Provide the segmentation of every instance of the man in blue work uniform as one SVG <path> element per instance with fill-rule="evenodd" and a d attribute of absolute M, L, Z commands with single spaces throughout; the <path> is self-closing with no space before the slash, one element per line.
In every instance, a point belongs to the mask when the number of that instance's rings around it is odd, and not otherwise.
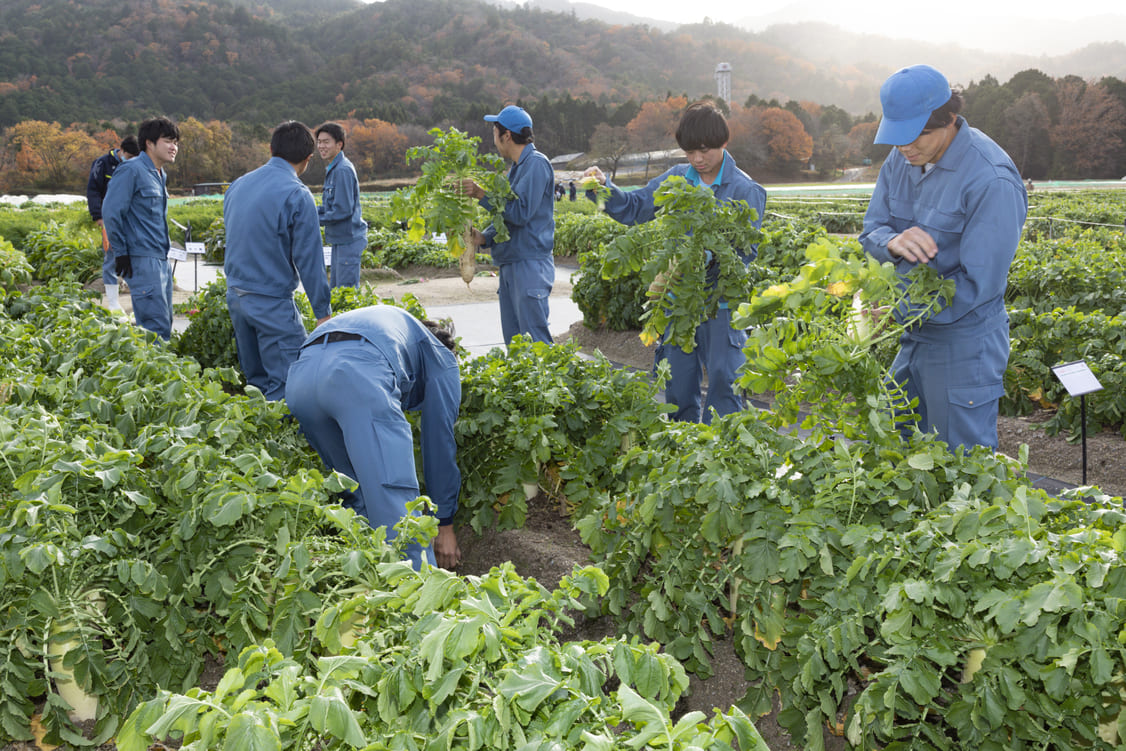
<path fill-rule="evenodd" d="M 906 399 L 918 398 L 919 429 L 936 433 L 953 449 L 978 445 L 997 448 L 997 412 L 1009 351 L 1009 322 L 1002 298 L 1027 211 L 1027 194 L 1018 172 L 1007 153 L 959 115 L 964 101 L 939 71 L 928 65 L 914 65 L 894 73 L 881 87 L 883 117 L 874 142 L 896 146 L 881 169 L 865 219 L 860 241 L 867 252 L 879 261 L 892 261 L 903 275 L 920 263 L 930 264 L 940 276 L 956 281 L 952 304 L 901 336 L 901 349 L 891 367 L 891 377 L 904 388 Z"/>
<path fill-rule="evenodd" d="M 766 191 L 738 167 L 725 148 L 729 139 L 728 125 L 722 114 L 709 102 L 697 102 L 685 109 L 676 132 L 677 143 L 685 152 L 689 163 L 675 166 L 651 181 L 643 188 L 627 193 L 612 183 L 598 167 L 589 168 L 582 178 L 593 177 L 610 188 L 611 194 L 604 207 L 607 214 L 622 223 L 632 225 L 651 221 L 655 216 L 654 193 L 667 178 L 680 175 L 693 184 L 710 186 L 718 201 L 744 201 L 757 212 L 756 228 L 761 226 L 766 200 Z M 696 329 L 694 350 L 689 353 L 676 346 L 665 345 L 662 350 L 670 365 L 670 380 L 666 388 L 666 402 L 677 406 L 672 418 L 681 421 L 710 423 L 713 409 L 719 417 L 736 412 L 744 407 L 744 397 L 735 390 L 734 381 L 745 359 L 742 349 L 747 339 L 745 331 L 731 328 L 731 313 L 727 301 L 721 301 L 716 317 L 701 323 Z M 707 397 L 701 410 L 701 386 L 704 367 L 708 375 Z M 747 264 L 755 257 L 756 248 L 738 250 Z M 660 278 L 654 282 L 654 292 L 661 291 L 662 284 Z M 593 192 L 587 192 L 588 198 L 594 199 Z"/>
<path fill-rule="evenodd" d="M 367 244 L 367 223 L 362 219 L 358 179 L 353 163 L 344 156 L 345 132 L 339 124 L 330 122 L 322 125 L 316 130 L 316 146 L 321 158 L 327 162 L 319 215 L 326 243 L 332 246 L 331 259 L 331 287 L 348 286 L 358 288 L 360 281 L 361 258 Z"/>
<path fill-rule="evenodd" d="M 495 242 L 496 229 L 490 225 L 483 233 L 473 229 L 474 242 L 488 251 L 500 270 L 498 292 L 503 339 L 507 346 L 516 334 L 524 334 L 534 341 L 553 342 L 548 326 L 549 298 L 554 281 L 554 171 L 548 158 L 535 148 L 532 117 L 523 109 L 510 104 L 495 115 L 485 115 L 484 120 L 493 124 L 494 143 L 499 154 L 512 164 L 507 177 L 515 196 L 503 208 L 504 221 L 510 236 L 506 242 Z M 492 209 L 483 189 L 472 180 L 463 180 L 460 190 L 477 200 L 487 209 Z"/>
<path fill-rule="evenodd" d="M 153 332 L 167 341 L 171 336 L 173 276 L 167 258 L 170 245 L 167 222 L 167 194 L 165 166 L 174 162 L 178 151 L 179 129 L 170 119 L 159 117 L 141 122 L 137 136 L 141 149 L 139 156 L 123 163 L 116 169 L 102 204 L 102 215 L 110 245 L 115 254 L 115 272 L 128 281 L 136 325 Z"/>
<path fill-rule="evenodd" d="M 451 569 L 462 558 L 453 525 L 460 489 L 460 473 L 457 466 L 454 427 L 460 405 L 461 383 L 453 336 L 430 321 L 422 322 L 396 306 L 378 305 L 345 312 L 315 330 L 305 342 L 299 358 L 290 371 L 286 402 L 308 439 L 327 466 L 357 481 L 360 486 L 345 503 L 367 518 L 372 528 L 386 527 L 389 539 L 395 538 L 394 526 L 407 514 L 406 505 L 419 496 L 412 431 L 403 411 L 420 411 L 421 453 L 427 494 L 435 504 L 440 527 L 431 551 L 415 543 L 408 546 L 408 557 L 417 570 L 423 560 Z"/>
<path fill-rule="evenodd" d="M 307 334 L 293 298 L 299 275 L 319 325 L 331 317 L 330 291 L 325 273 L 316 200 L 299 178 L 311 160 L 314 149 L 313 135 L 306 125 L 291 120 L 278 126 L 271 136 L 271 159 L 263 166 L 237 179 L 225 193 L 223 207 L 226 236 L 224 271 L 227 281 L 227 303 L 234 330 L 239 361 L 248 383 L 258 388 L 269 401 L 284 399 L 287 375 Z"/>
<path fill-rule="evenodd" d="M 111 150 L 94 161 L 91 166 L 86 193 L 89 215 L 102 232 L 102 247 L 104 255 L 102 273 L 106 297 L 106 307 L 113 311 L 121 311 L 118 280 L 115 268 L 115 256 L 112 250 L 102 217 L 102 204 L 109 186 L 110 180 L 118 165 L 141 153 L 136 136 L 129 135 L 122 140 L 119 147 Z"/>

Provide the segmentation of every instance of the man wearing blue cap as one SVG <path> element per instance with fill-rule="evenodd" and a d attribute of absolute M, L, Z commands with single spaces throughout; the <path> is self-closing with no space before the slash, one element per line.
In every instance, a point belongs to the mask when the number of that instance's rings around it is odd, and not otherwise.
<path fill-rule="evenodd" d="M 1009 323 L 1003 300 L 1008 272 L 1019 241 L 1027 211 L 1027 195 L 1019 173 L 1009 156 L 982 132 L 969 126 L 960 114 L 964 101 L 938 70 L 926 65 L 914 65 L 894 73 L 880 88 L 883 116 L 874 142 L 896 146 L 881 168 L 860 237 L 864 249 L 877 260 L 893 262 L 902 275 L 919 263 L 930 264 L 942 278 L 955 280 L 955 295 L 950 305 L 902 335 L 900 351 L 891 367 L 891 376 L 904 390 L 907 399 L 918 399 L 919 429 L 936 433 L 953 449 L 980 445 L 997 449 L 997 414 L 1009 352 Z"/>
<path fill-rule="evenodd" d="M 484 120 L 493 123 L 494 143 L 499 154 L 512 164 L 507 177 L 515 196 L 504 208 L 504 221 L 511 237 L 505 242 L 495 242 L 495 229 L 491 225 L 483 233 L 474 229 L 474 243 L 488 249 L 494 262 L 500 267 L 498 292 L 503 336 L 506 346 L 516 334 L 525 334 L 533 340 L 551 343 L 553 339 L 548 328 L 548 300 L 554 281 L 554 172 L 548 158 L 536 149 L 533 143 L 532 119 L 524 109 L 511 105 L 504 108 L 496 115 L 485 115 Z M 484 190 L 473 181 L 462 180 L 461 190 L 481 203 L 486 209 L 491 209 Z"/>

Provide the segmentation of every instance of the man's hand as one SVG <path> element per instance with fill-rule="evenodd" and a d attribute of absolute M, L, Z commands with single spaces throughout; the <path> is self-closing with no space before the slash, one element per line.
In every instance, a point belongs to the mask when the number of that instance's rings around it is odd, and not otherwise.
<path fill-rule="evenodd" d="M 457 184 L 458 193 L 479 200 L 485 197 L 485 191 L 476 182 L 471 179 L 466 178 L 461 180 Z"/>
<path fill-rule="evenodd" d="M 117 256 L 115 260 L 115 272 L 118 276 L 126 278 L 131 278 L 133 272 L 130 255 L 126 254 L 127 255 Z"/>
<path fill-rule="evenodd" d="M 319 326 L 324 323 L 328 321 L 332 318 L 331 314 L 327 316 L 316 320 L 316 326 Z"/>
<path fill-rule="evenodd" d="M 888 250 L 891 255 L 899 257 L 914 263 L 926 263 L 938 253 L 938 247 L 934 239 L 924 230 L 914 225 L 888 241 Z"/>
<path fill-rule="evenodd" d="M 606 177 L 600 168 L 596 166 L 592 166 L 584 171 L 580 179 L 580 186 L 585 190 L 591 189 L 590 184 L 591 179 L 601 185 L 605 185 Z"/>
<path fill-rule="evenodd" d="M 486 241 L 485 235 L 479 230 L 475 228 L 471 228 L 471 240 L 474 247 L 479 248 L 485 245 Z"/>
<path fill-rule="evenodd" d="M 453 524 L 439 526 L 438 534 L 433 543 L 433 548 L 437 565 L 446 569 L 455 568 L 461 560 L 462 554 L 456 536 Z"/>

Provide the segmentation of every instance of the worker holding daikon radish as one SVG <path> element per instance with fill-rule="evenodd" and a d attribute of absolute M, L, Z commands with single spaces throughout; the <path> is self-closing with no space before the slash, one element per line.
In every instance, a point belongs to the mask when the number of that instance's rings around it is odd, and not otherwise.
<path fill-rule="evenodd" d="M 676 129 L 676 141 L 687 157 L 687 163 L 676 165 L 638 190 L 625 192 L 611 182 L 597 166 L 584 171 L 582 186 L 593 201 L 600 184 L 609 189 L 604 211 L 622 224 L 634 225 L 654 220 L 657 211 L 654 195 L 662 184 L 671 177 L 682 177 L 694 185 L 708 186 L 718 201 L 728 202 L 743 201 L 757 213 L 756 227 L 761 226 L 766 200 L 766 190 L 738 167 L 726 148 L 730 134 L 727 122 L 722 113 L 709 102 L 696 102 L 686 109 Z M 670 344 L 662 344 L 658 356 L 664 355 L 670 366 L 670 379 L 666 388 L 666 402 L 677 406 L 672 418 L 680 421 L 711 423 L 713 413 L 720 417 L 740 411 L 744 406 L 744 398 L 734 387 L 737 370 L 746 362 L 742 349 L 748 337 L 745 331 L 732 328 L 728 302 L 720 301 L 716 316 L 699 324 L 695 331 L 695 348 L 690 352 Z M 665 295 L 668 280 L 659 275 L 649 288 L 650 298 L 659 299 Z M 755 258 L 757 247 L 735 249 L 746 264 Z M 720 272 L 709 255 L 708 283 L 715 286 Z M 709 378 L 706 399 L 701 397 L 704 370 Z"/>
<path fill-rule="evenodd" d="M 553 339 L 548 328 L 549 298 L 554 281 L 554 171 L 548 158 L 536 149 L 533 142 L 532 119 L 524 109 L 509 105 L 496 115 L 487 115 L 484 119 L 493 124 L 494 143 L 499 154 L 513 164 L 507 176 L 515 197 L 505 205 L 504 221 L 510 235 L 509 241 L 495 242 L 495 228 L 490 226 L 483 232 L 473 229 L 474 244 L 486 249 L 500 270 L 498 292 L 503 337 L 507 346 L 516 334 L 525 334 L 534 341 L 551 343 Z M 464 179 L 459 186 L 462 192 L 490 208 L 484 190 L 471 179 Z"/>
<path fill-rule="evenodd" d="M 918 428 L 924 432 L 934 432 L 953 449 L 981 445 L 996 449 L 998 408 L 1009 351 L 1009 321 L 1003 300 L 1008 274 L 1027 213 L 1027 192 L 1017 169 L 1007 154 L 985 134 L 969 126 L 961 115 L 963 95 L 952 90 L 944 75 L 929 65 L 914 65 L 896 72 L 881 86 L 883 115 L 874 142 L 895 146 L 882 166 L 865 219 L 860 241 L 867 252 L 880 262 L 892 261 L 903 275 L 920 263 L 930 265 L 943 278 L 955 280 L 955 293 L 951 303 L 924 322 L 904 332 L 900 350 L 891 367 L 891 376 L 904 390 L 905 400 L 918 399 Z"/>

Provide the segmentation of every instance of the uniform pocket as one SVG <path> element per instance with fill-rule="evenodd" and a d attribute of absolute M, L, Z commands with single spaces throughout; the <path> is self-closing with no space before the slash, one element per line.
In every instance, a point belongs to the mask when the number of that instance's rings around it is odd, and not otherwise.
<path fill-rule="evenodd" d="M 1004 394 L 1004 382 L 999 382 L 985 385 L 962 387 L 952 387 L 947 389 L 948 401 L 953 405 L 969 409 L 986 406 L 1000 399 Z"/>

